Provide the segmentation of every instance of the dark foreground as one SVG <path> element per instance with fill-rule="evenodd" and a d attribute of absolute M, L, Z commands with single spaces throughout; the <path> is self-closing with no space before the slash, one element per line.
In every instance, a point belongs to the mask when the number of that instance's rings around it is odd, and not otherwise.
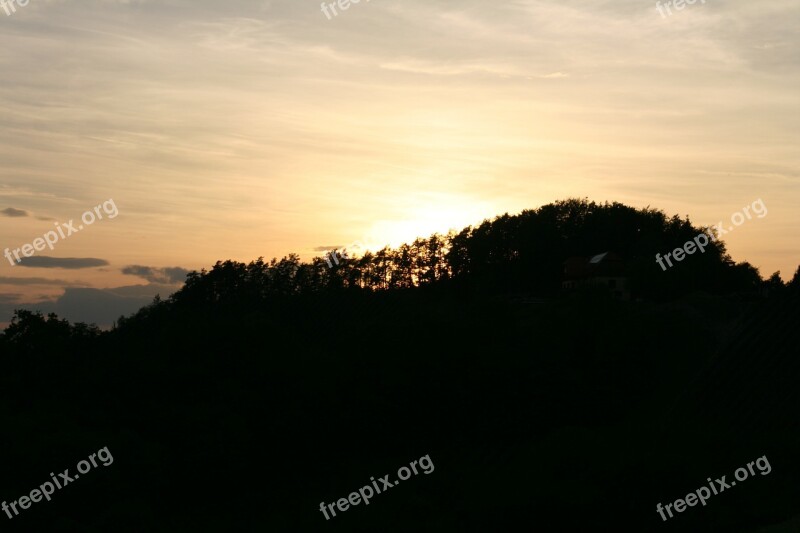
<path fill-rule="evenodd" d="M 354 292 L 294 298 L 240 313 L 224 306 L 152 306 L 113 332 L 98 337 L 53 323 L 32 327 L 3 345 L 0 462 L 1 498 L 10 503 L 31 491 L 106 446 L 114 463 L 98 467 L 11 519 L 0 513 L 4 531 L 505 531 L 527 529 L 542 531 L 789 531 L 800 529 L 800 474 L 798 399 L 800 310 L 797 295 L 787 291 L 764 299 L 695 294 L 671 303 L 619 302 L 603 298 L 555 298 L 531 304 L 504 297 L 417 290 L 372 294 Z M 726 474 L 729 485 L 736 470 L 764 456 L 769 463 L 753 465 L 747 479 L 677 514 L 674 503 Z M 416 460 L 417 475 L 343 512 L 336 502 L 386 476 L 396 482 L 398 469 Z M 673 504 L 673 518 L 663 521 L 655 506 Z M 320 503 L 332 504 L 338 515 L 326 521 Z"/>

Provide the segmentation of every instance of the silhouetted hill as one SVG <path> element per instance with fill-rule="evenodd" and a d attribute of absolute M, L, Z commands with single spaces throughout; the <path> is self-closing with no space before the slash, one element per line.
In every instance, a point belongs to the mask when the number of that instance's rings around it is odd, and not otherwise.
<path fill-rule="evenodd" d="M 104 445 L 114 454 L 114 465 L 95 471 L 4 524 L 22 531 L 503 531 L 524 528 L 547 531 L 616 530 L 745 531 L 791 519 L 800 509 L 790 477 L 798 471 L 790 452 L 798 434 L 792 385 L 800 377 L 795 363 L 798 274 L 790 285 L 761 279 L 754 267 L 733 264 L 721 242 L 664 273 L 653 258 L 695 237 L 702 229 L 657 211 L 571 200 L 485 222 L 474 228 L 344 260 L 332 268 L 322 258 L 303 263 L 293 254 L 279 261 L 219 262 L 211 270 L 190 273 L 182 290 L 121 320 L 110 332 L 22 311 L 0 339 L 0 420 L 9 438 L 0 441 L 2 498 L 10 502 Z M 611 250 L 621 258 L 635 298 L 624 302 L 605 290 L 562 291 L 564 261 Z M 766 453 L 775 471 L 663 523 L 655 509 L 699 487 L 708 477 L 731 471 Z M 327 522 L 319 502 L 333 502 L 427 454 L 435 465 L 433 473 L 416 476 Z"/>
<path fill-rule="evenodd" d="M 624 261 L 624 275 L 629 279 L 631 292 L 638 297 L 657 300 L 674 299 L 698 290 L 714 294 L 756 293 L 764 284 L 757 270 L 746 263 L 737 264 L 727 255 L 723 241 L 709 242 L 704 251 L 665 271 L 656 263 L 656 256 L 681 247 L 709 229 L 694 227 L 690 222 L 649 208 L 638 210 L 618 203 L 604 204 L 573 199 L 551 204 L 513 216 L 505 215 L 445 236 L 436 234 L 393 249 L 387 248 L 358 257 L 343 257 L 335 264 L 319 258 L 303 263 L 296 254 L 266 262 L 262 258 L 247 264 L 230 261 L 219 262 L 209 271 L 193 272 L 188 275 L 185 286 L 161 306 L 182 308 L 211 305 L 218 309 L 230 306 L 238 310 L 266 303 L 280 305 L 289 297 L 326 293 L 347 289 L 369 291 L 434 287 L 438 289 L 490 293 L 530 293 L 546 296 L 559 295 L 564 277 L 564 262 L 573 256 L 590 256 L 613 249 Z"/>

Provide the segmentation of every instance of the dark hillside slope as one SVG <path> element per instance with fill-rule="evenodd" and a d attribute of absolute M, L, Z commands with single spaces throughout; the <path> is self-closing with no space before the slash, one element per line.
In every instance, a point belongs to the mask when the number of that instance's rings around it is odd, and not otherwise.
<path fill-rule="evenodd" d="M 0 426 L 8 437 L 0 440 L 0 500 L 13 501 L 93 451 L 107 445 L 116 461 L 5 524 L 20 531 L 79 532 L 320 531 L 637 531 L 748 531 L 792 518 L 799 511 L 797 443 L 798 301 L 779 280 L 765 283 L 751 265 L 733 263 L 720 242 L 704 256 L 663 273 L 652 255 L 683 243 L 700 229 L 656 211 L 570 200 L 511 216 L 506 215 L 447 237 L 436 236 L 329 266 L 319 258 L 303 263 L 294 254 L 277 261 L 219 262 L 208 271 L 190 273 L 181 290 L 138 311 L 107 332 L 22 310 L 0 339 Z M 606 290 L 560 291 L 563 260 L 612 249 L 622 256 L 641 299 L 617 300 Z M 656 504 L 670 502 L 765 454 L 775 469 L 663 524 L 655 510 Z M 427 454 L 436 468 L 326 522 L 319 502 L 329 504 Z"/>
<path fill-rule="evenodd" d="M 782 521 L 797 513 L 800 499 L 800 371 L 800 298 L 796 292 L 767 300 L 758 304 L 736 325 L 735 332 L 675 403 L 666 416 L 654 453 L 665 479 L 673 480 L 662 490 L 666 502 L 671 495 L 675 498 L 701 484 L 705 477 L 716 478 L 727 473 L 729 482 L 736 469 L 766 454 L 773 471 L 765 476 L 760 474 L 717 497 L 703 513 L 697 513 L 699 522 L 715 530 L 751 530 L 767 516 L 773 516 L 775 521 Z"/>

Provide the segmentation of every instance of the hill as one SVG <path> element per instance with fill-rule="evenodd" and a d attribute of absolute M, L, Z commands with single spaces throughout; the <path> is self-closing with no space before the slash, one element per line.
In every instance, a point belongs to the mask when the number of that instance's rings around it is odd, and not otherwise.
<path fill-rule="evenodd" d="M 551 532 L 609 528 L 620 531 L 693 530 L 750 531 L 791 520 L 800 510 L 793 482 L 800 468 L 791 451 L 798 435 L 794 384 L 799 376 L 795 361 L 800 275 L 787 285 L 729 257 L 721 241 L 666 272 L 653 259 L 708 230 L 655 210 L 569 199 L 513 216 L 505 215 L 463 231 L 348 258 L 330 267 L 321 257 L 304 263 L 296 256 L 244 264 L 228 260 L 189 275 L 180 291 L 120 320 L 110 332 L 21 310 L 0 339 L 0 420 L 10 438 L 2 440 L 2 499 L 14 500 L 93 451 L 107 446 L 116 460 L 6 523 L 30 531 L 502 531 L 523 526 Z M 564 262 L 571 257 L 591 257 L 609 250 L 621 257 L 633 298 L 621 301 L 605 290 L 563 291 Z M 656 503 L 669 504 L 706 482 L 766 454 L 775 470 L 665 522 L 656 513 Z M 435 469 L 414 475 L 371 501 L 326 519 L 319 503 L 335 503 L 359 489 L 426 455 Z"/>

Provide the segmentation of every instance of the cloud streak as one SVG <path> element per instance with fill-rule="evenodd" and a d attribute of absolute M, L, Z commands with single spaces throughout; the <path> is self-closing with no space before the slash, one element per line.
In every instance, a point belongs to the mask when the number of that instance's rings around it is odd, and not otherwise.
<path fill-rule="evenodd" d="M 18 266 L 32 268 L 56 268 L 72 270 L 91 268 L 109 265 L 109 262 L 103 259 L 91 258 L 59 258 L 44 256 L 35 256 L 22 259 Z"/>
<path fill-rule="evenodd" d="M 72 287 L 84 287 L 88 285 L 87 283 L 77 282 L 58 279 L 52 279 L 36 277 L 21 278 L 11 277 L 0 277 L 0 285 L 31 286 L 49 286 Z"/>

